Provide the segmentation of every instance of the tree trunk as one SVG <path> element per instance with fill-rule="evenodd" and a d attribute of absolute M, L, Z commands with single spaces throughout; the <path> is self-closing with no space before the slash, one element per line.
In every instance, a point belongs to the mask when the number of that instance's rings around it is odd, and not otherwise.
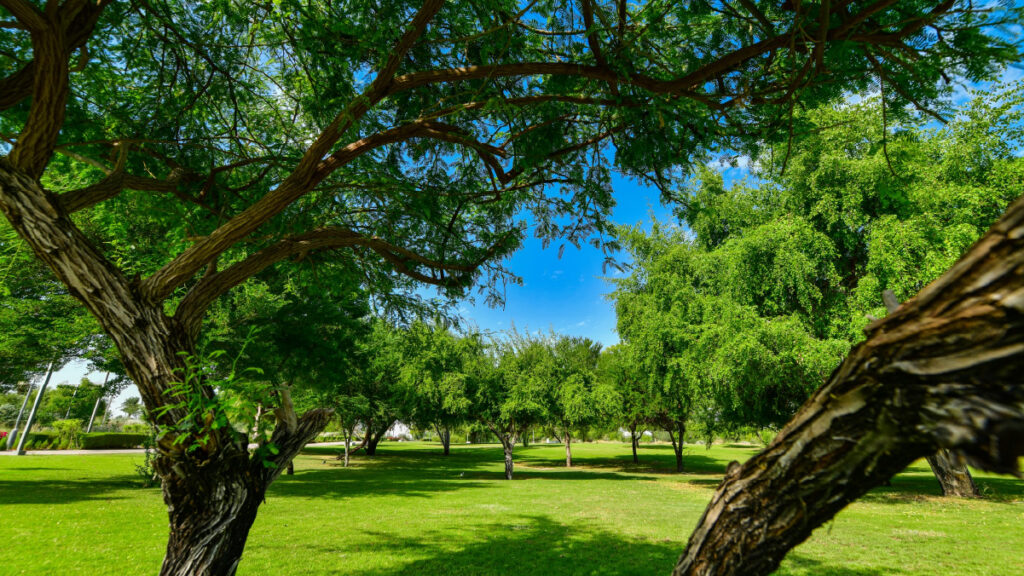
<path fill-rule="evenodd" d="M 765 451 L 743 464 L 731 464 L 677 564 L 674 575 L 767 575 L 777 568 L 785 554 L 848 504 L 918 459 L 944 448 L 978 468 L 1001 473 L 1018 473 L 1018 458 L 1024 450 L 1024 308 L 1024 198 L 1016 201 L 998 223 L 950 270 L 888 316 L 869 325 L 867 341 L 855 347 L 825 385 L 810 398 Z"/>
<path fill-rule="evenodd" d="M 669 434 L 673 449 L 676 461 L 676 470 L 678 474 L 684 472 L 683 459 L 683 449 L 684 445 L 683 440 L 685 433 L 685 421 L 677 421 L 673 423 L 675 430 L 671 427 L 666 426 L 666 430 Z M 676 435 L 678 432 L 678 440 Z"/>
<path fill-rule="evenodd" d="M 368 425 L 366 433 L 367 435 L 365 449 L 367 455 L 372 456 L 376 454 L 377 445 L 381 440 L 395 420 L 391 420 L 375 429 Z"/>
<path fill-rule="evenodd" d="M 513 467 L 514 469 L 513 455 L 514 441 L 512 435 L 501 435 L 501 440 L 504 452 L 505 470 L 505 476 L 506 480 L 512 480 L 513 476 Z"/>
<path fill-rule="evenodd" d="M 447 457 L 450 453 L 450 445 L 451 433 L 449 427 L 443 427 L 440 436 L 443 447 L 443 454 Z"/>
<path fill-rule="evenodd" d="M 630 428 L 630 432 L 632 451 L 632 455 L 634 464 L 639 464 L 638 455 L 638 439 L 636 433 L 637 428 L 635 424 Z"/>
<path fill-rule="evenodd" d="M 941 449 L 935 454 L 926 458 L 939 483 L 944 496 L 966 498 L 975 498 L 981 496 L 965 464 L 958 461 L 950 451 L 945 449 Z"/>
<path fill-rule="evenodd" d="M 50 362 L 46 378 L 39 389 L 33 402 L 31 410 L 27 418 L 20 438 L 17 443 L 16 453 L 20 456 L 25 454 L 24 448 L 27 438 L 35 419 L 38 409 L 45 394 L 48 385 L 53 373 L 53 366 L 54 362 Z"/>
<path fill-rule="evenodd" d="M 927 461 L 940 486 L 944 496 L 967 498 L 974 498 L 980 495 L 965 464 L 954 459 L 948 450 L 941 449 L 935 454 L 927 457 Z M 884 290 L 882 294 L 884 303 L 889 314 L 894 313 L 899 307 L 899 302 L 893 290 Z M 891 481 L 887 480 L 883 485 L 891 487 Z"/>
<path fill-rule="evenodd" d="M 286 475 L 294 475 L 294 460 L 290 460 L 292 461 L 289 461 L 286 469 Z"/>
<path fill-rule="evenodd" d="M 345 433 L 344 448 L 344 455 L 343 466 L 347 468 L 350 463 L 350 447 L 352 432 L 346 429 L 344 432 Z"/>
<path fill-rule="evenodd" d="M 566 462 L 566 467 L 571 469 L 572 465 L 571 438 L 570 430 L 567 427 L 565 430 L 565 440 Z"/>

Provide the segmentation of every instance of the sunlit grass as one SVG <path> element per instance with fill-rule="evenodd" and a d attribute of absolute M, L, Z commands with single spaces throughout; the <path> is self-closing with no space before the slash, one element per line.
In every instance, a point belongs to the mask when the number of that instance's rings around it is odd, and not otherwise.
<path fill-rule="evenodd" d="M 314 449 L 298 458 L 295 477 L 284 477 L 272 487 L 254 528 L 239 573 L 284 575 L 515 574 L 668 574 L 729 461 L 749 458 L 757 449 L 741 446 L 687 447 L 687 474 L 676 475 L 670 446 L 643 446 L 640 466 L 633 466 L 626 444 L 578 444 L 572 469 L 564 469 L 564 449 L 559 445 L 517 448 L 516 480 L 504 482 L 500 446 L 453 446 L 453 454 L 445 459 L 436 445 L 388 443 L 373 457 L 357 456 L 346 470 L 333 458 L 336 449 Z M 163 552 L 168 522 L 159 489 L 140 489 L 132 467 L 142 456 L 74 456 L 0 457 L 0 574 L 156 574 Z M 870 493 L 790 554 L 779 574 L 860 576 L 896 574 L 993 575 L 1024 574 L 1024 481 L 984 475 L 978 481 L 989 498 L 977 502 L 938 498 L 938 488 L 923 462 L 894 479 L 893 486 Z"/>

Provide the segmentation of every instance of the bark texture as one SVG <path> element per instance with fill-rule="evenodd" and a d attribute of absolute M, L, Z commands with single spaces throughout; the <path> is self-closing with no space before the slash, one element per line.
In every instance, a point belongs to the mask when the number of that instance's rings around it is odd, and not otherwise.
<path fill-rule="evenodd" d="M 634 464 L 639 464 L 638 455 L 638 445 L 637 428 L 638 427 L 634 426 L 630 428 L 631 445 L 632 449 L 632 455 Z"/>
<path fill-rule="evenodd" d="M 944 496 L 964 498 L 973 498 L 981 496 L 965 464 L 947 449 L 940 449 L 936 454 L 929 456 L 927 460 L 942 490 Z"/>
<path fill-rule="evenodd" d="M 572 440 L 571 437 L 571 433 L 567 427 L 565 434 L 565 440 L 566 462 L 566 467 L 572 467 L 572 457 L 571 444 Z"/>
<path fill-rule="evenodd" d="M 868 340 L 856 347 L 826 383 L 807 402 L 764 452 L 742 465 L 731 465 L 675 568 L 675 575 L 762 575 L 771 573 L 787 553 L 846 505 L 915 461 L 941 448 L 979 468 L 1001 473 L 1018 473 L 1018 458 L 1024 451 L 1024 326 L 1024 199 L 1017 200 L 1003 217 L 954 267 L 890 315 L 868 326 Z"/>
<path fill-rule="evenodd" d="M 505 476 L 506 480 L 511 480 L 513 477 L 514 467 L 513 454 L 514 442 L 510 437 L 500 436 L 504 452 L 505 472 Z"/>

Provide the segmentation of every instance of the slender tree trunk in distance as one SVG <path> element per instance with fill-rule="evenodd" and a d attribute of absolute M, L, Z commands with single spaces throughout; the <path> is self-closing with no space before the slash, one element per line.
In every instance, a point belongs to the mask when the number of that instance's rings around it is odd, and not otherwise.
<path fill-rule="evenodd" d="M 294 475 L 294 460 L 290 460 L 288 464 L 286 470 L 286 475 Z"/>
<path fill-rule="evenodd" d="M 447 426 L 442 428 L 440 436 L 443 447 L 443 455 L 448 456 L 450 453 L 450 446 L 451 434 L 450 430 Z"/>
<path fill-rule="evenodd" d="M 682 420 L 674 422 L 675 428 L 666 426 L 666 430 L 670 437 L 676 461 L 676 472 L 681 474 L 684 470 L 683 461 L 683 440 L 685 433 L 685 424 Z M 677 438 L 678 431 L 678 440 Z"/>
<path fill-rule="evenodd" d="M 638 441 L 636 433 L 637 428 L 636 424 L 632 424 L 629 429 L 630 433 L 631 444 L 632 450 L 632 455 L 634 464 L 638 464 Z"/>
<path fill-rule="evenodd" d="M 567 426 L 565 429 L 565 440 L 566 462 L 566 467 L 571 469 L 572 465 L 571 438 L 571 432 Z"/>
<path fill-rule="evenodd" d="M 344 446 L 344 455 L 343 466 L 347 468 L 350 463 L 350 447 L 352 432 L 347 428 L 343 430 L 345 435 Z"/>
<path fill-rule="evenodd" d="M 938 447 L 952 452 L 977 468 L 1000 473 L 1019 473 L 1019 458 L 1024 452 L 1024 279 L 1024 201 L 1023 197 L 947 272 L 886 317 L 867 326 L 867 340 L 854 348 L 821 389 L 813 394 L 765 451 L 743 464 L 732 464 L 697 526 L 673 573 L 677 576 L 764 576 L 776 569 L 786 553 L 851 502 L 918 459 L 935 454 Z"/>
<path fill-rule="evenodd" d="M 501 441 L 504 453 L 505 469 L 505 476 L 506 480 L 512 480 L 513 476 L 514 461 L 513 460 L 514 436 L 510 434 L 505 434 L 500 436 Z"/>

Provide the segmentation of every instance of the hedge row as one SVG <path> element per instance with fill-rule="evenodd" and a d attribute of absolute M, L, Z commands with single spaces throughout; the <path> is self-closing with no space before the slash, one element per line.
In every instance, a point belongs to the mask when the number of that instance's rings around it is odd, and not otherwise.
<path fill-rule="evenodd" d="M 106 449 L 133 448 L 141 446 L 149 435 L 142 433 L 97 432 L 81 435 L 81 444 L 83 449 Z"/>
<path fill-rule="evenodd" d="M 133 448 L 141 446 L 147 438 L 148 434 L 138 433 L 97 432 L 80 435 L 80 441 L 82 449 L 116 449 Z M 43 450 L 59 448 L 59 439 L 57 432 L 42 431 L 40 432 L 32 432 L 27 435 L 25 450 Z"/>

